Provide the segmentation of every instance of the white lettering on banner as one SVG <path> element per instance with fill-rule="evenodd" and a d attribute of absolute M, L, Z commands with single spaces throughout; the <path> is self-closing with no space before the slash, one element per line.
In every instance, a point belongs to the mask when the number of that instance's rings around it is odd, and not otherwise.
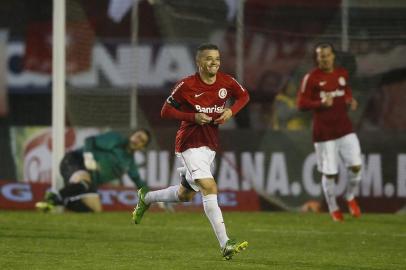
<path fill-rule="evenodd" d="M 149 151 L 148 153 L 147 176 L 147 180 L 150 185 L 157 188 L 164 188 L 168 186 L 169 182 L 169 151 Z"/>
<path fill-rule="evenodd" d="M 78 74 L 68 76 L 68 82 L 75 87 L 95 87 L 100 86 L 100 73 L 114 87 L 122 88 L 132 86 L 135 77 L 139 86 L 144 87 L 159 87 L 163 86 L 168 82 L 174 82 L 194 72 L 194 61 L 187 46 L 183 45 L 162 45 L 155 53 L 151 45 L 142 45 L 137 47 L 136 52 L 136 57 L 132 47 L 127 44 L 120 44 L 116 46 L 116 51 L 115 56 L 108 51 L 105 46 L 99 43 L 94 46 L 92 50 L 91 70 Z M 51 75 L 31 72 L 27 71 L 17 71 L 8 69 L 8 86 L 14 88 L 21 88 L 32 86 L 43 88 L 47 87 L 51 81 Z M 7 62 L 14 58 L 23 58 L 25 53 L 25 44 L 21 42 L 9 42 L 7 49 Z M 137 65 L 135 65 L 135 56 L 137 59 Z"/>
<path fill-rule="evenodd" d="M 227 151 L 218 156 L 218 168 L 213 164 L 213 172 L 218 184 L 219 189 L 241 191 L 249 190 L 253 187 L 270 195 L 291 196 L 295 197 L 308 195 L 314 197 L 318 197 L 322 194 L 319 175 L 315 176 L 316 160 L 315 154 L 311 153 L 304 159 L 302 164 L 289 164 L 286 160 L 287 153 L 282 152 L 270 153 L 262 151 L 237 153 L 232 151 Z M 363 157 L 363 168 L 361 184 L 357 194 L 362 197 L 393 197 L 406 198 L 406 154 L 398 154 L 397 163 L 392 165 L 397 167 L 397 176 L 383 181 L 382 154 L 372 153 Z M 138 152 L 134 154 L 135 161 L 139 166 L 139 172 L 142 179 L 146 180 L 149 186 L 154 189 L 164 188 L 170 185 L 180 184 L 179 172 L 175 169 L 182 166 L 181 161 L 167 151 L 152 150 L 147 152 Z M 50 178 L 43 176 L 49 172 L 50 149 L 46 148 L 47 140 L 36 144 L 33 148 L 26 152 L 24 159 L 24 175 L 22 180 L 30 183 L 41 182 L 48 182 Z M 340 176 L 337 185 L 336 192 L 339 197 L 344 194 L 348 176 L 345 166 L 340 164 L 339 171 Z M 113 203 L 109 200 L 120 196 L 121 201 L 132 200 L 131 194 L 103 194 L 106 203 Z M 288 174 L 297 175 L 296 168 L 291 168 L 291 166 L 302 165 L 302 179 L 290 179 Z M 75 145 L 85 137 L 95 133 L 84 130 L 76 134 L 82 138 L 75 143 Z M 21 192 L 14 196 L 23 198 L 28 195 Z"/>
<path fill-rule="evenodd" d="M 398 155 L 397 170 L 397 185 L 398 189 L 397 196 L 405 198 L 406 196 L 406 154 L 400 154 Z"/>
<path fill-rule="evenodd" d="M 310 153 L 306 158 L 303 165 L 302 174 L 302 181 L 305 191 L 310 195 L 314 197 L 317 197 L 321 195 L 321 190 L 320 179 L 316 182 L 313 176 L 314 176 L 314 171 L 317 165 L 317 161 L 316 154 L 314 153 Z"/>
<path fill-rule="evenodd" d="M 154 72 L 154 79 L 159 81 L 157 86 L 163 85 L 167 81 L 176 81 L 194 72 L 195 68 L 190 54 L 188 49 L 184 46 L 176 45 L 164 45 L 159 51 L 157 57 L 156 64 Z"/>
<path fill-rule="evenodd" d="M 146 166 L 145 167 L 146 161 L 145 153 L 140 151 L 136 151 L 134 155 L 135 162 L 138 166 L 138 171 L 141 178 L 142 179 L 147 179 Z"/>
<path fill-rule="evenodd" d="M 184 166 L 179 158 L 175 158 L 174 163 L 172 168 L 172 172 L 170 180 L 170 185 L 177 185 L 179 184 L 181 180 L 180 176 L 180 172 L 176 169 Z"/>
<path fill-rule="evenodd" d="M 50 75 L 44 75 L 27 71 L 20 73 L 14 73 L 8 68 L 7 77 L 7 82 L 9 87 L 13 87 L 17 88 L 30 86 L 39 87 L 43 87 L 47 86 L 50 82 Z M 17 57 L 23 58 L 25 53 L 25 44 L 18 42 L 9 42 L 7 49 L 7 62 L 9 62 L 12 58 Z"/>
<path fill-rule="evenodd" d="M 225 191 L 227 192 L 222 192 L 218 194 L 218 202 L 219 206 L 224 207 L 233 207 L 238 205 L 238 202 L 236 197 L 236 193 L 232 192 L 229 192 Z M 192 200 L 193 201 L 187 202 L 182 203 L 186 205 L 201 206 L 202 204 L 202 200 L 201 193 L 197 193 Z"/>
<path fill-rule="evenodd" d="M 382 173 L 381 158 L 379 154 L 369 154 L 368 157 L 368 161 L 364 160 L 367 158 L 363 157 L 364 162 L 363 163 L 364 165 L 362 178 L 361 183 L 361 194 L 366 197 L 371 195 L 371 190 L 374 197 L 378 197 L 382 196 Z"/>
<path fill-rule="evenodd" d="M 268 172 L 266 192 L 270 194 L 278 194 L 284 196 L 290 195 L 289 192 L 289 183 L 287 170 L 285 157 L 284 153 L 273 153 L 272 155 Z"/>
<path fill-rule="evenodd" d="M 225 189 L 232 190 L 239 190 L 239 178 L 237 170 L 238 170 L 238 166 L 236 162 L 236 160 L 235 153 L 231 152 L 224 152 L 222 155 L 220 163 L 219 171 L 217 179 L 218 187 L 221 190 L 227 190 Z"/>
<path fill-rule="evenodd" d="M 1 194 L 7 199 L 11 201 L 20 202 L 28 202 L 32 200 L 33 198 L 30 186 L 29 184 L 19 183 L 10 183 L 12 184 L 7 184 L 3 186 L 1 190 Z"/>
<path fill-rule="evenodd" d="M 302 171 L 302 180 L 295 181 L 289 179 L 285 153 L 281 152 L 273 153 L 268 157 L 270 162 L 266 163 L 267 157 L 265 152 L 242 152 L 238 160 L 236 153 L 228 151 L 223 153 L 219 160 L 217 174 L 214 175 L 217 181 L 219 189 L 240 190 L 251 190 L 253 183 L 256 190 L 263 190 L 268 194 L 286 196 L 301 196 L 305 194 L 314 197 L 319 197 L 322 193 L 320 179 L 315 179 L 316 157 L 314 153 L 309 154 L 303 162 Z M 356 193 L 363 197 L 380 197 L 384 195 L 390 197 L 396 195 L 400 197 L 406 197 L 406 189 L 405 185 L 406 181 L 406 155 L 400 155 L 398 158 L 398 190 L 396 190 L 396 183 L 386 183 L 391 185 L 391 193 L 387 192 L 383 193 L 383 189 L 381 156 L 378 154 L 370 154 L 364 158 L 363 174 L 360 188 Z M 170 154 L 166 151 L 151 151 L 146 154 L 140 152 L 136 154 L 136 162 L 139 164 L 140 174 L 143 179 L 147 179 L 148 185 L 152 188 L 162 188 L 180 183 L 179 173 L 176 169 L 182 166 L 181 162 L 177 158 L 170 168 Z M 339 178 L 336 187 L 336 193 L 338 197 L 345 193 L 348 175 L 347 174 L 347 168 L 342 164 L 339 165 Z M 214 167 L 213 172 L 217 171 Z M 146 178 L 142 176 L 146 174 Z"/>
<path fill-rule="evenodd" d="M 254 155 L 254 161 L 251 152 L 242 152 L 241 155 L 241 161 L 242 181 L 242 185 L 241 190 L 250 190 L 254 184 L 254 189 L 262 190 L 264 186 L 264 170 L 265 154 L 262 152 L 257 152 L 253 153 Z"/>
<path fill-rule="evenodd" d="M 343 195 L 346 190 L 348 181 L 348 172 L 346 166 L 341 161 L 339 162 L 338 175 L 339 173 L 338 178 L 335 184 L 335 192 L 337 196 L 341 195 L 342 193 Z"/>
<path fill-rule="evenodd" d="M 153 56 L 154 52 L 152 46 L 138 46 L 136 50 L 130 45 L 120 45 L 117 50 L 117 54 L 120 71 L 121 76 L 125 82 L 123 82 L 127 85 L 131 85 L 135 80 L 140 85 L 145 85 L 152 86 L 157 84 L 160 85 L 154 76 L 156 76 L 153 69 L 153 62 L 154 64 Z M 136 55 L 137 63 L 134 59 L 134 53 Z M 135 70 L 139 71 L 135 74 Z"/>
<path fill-rule="evenodd" d="M 98 190 L 99 196 L 100 194 L 101 201 L 103 205 L 112 205 L 113 203 L 113 196 L 114 198 L 117 194 L 117 191 L 115 190 Z"/>
<path fill-rule="evenodd" d="M 138 197 L 135 191 L 129 190 L 122 190 L 124 191 L 119 191 L 117 195 L 117 198 L 120 203 L 128 205 L 135 205 L 138 201 Z"/>
<path fill-rule="evenodd" d="M 114 203 L 114 199 L 115 199 L 120 203 L 126 205 L 135 205 L 138 201 L 138 199 L 136 191 L 132 190 L 122 190 L 100 189 L 98 192 L 100 196 L 102 204 L 105 205 L 113 205 Z"/>

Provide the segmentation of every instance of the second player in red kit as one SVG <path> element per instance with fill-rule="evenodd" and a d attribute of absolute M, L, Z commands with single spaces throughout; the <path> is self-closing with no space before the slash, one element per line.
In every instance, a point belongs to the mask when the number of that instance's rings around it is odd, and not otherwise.
<path fill-rule="evenodd" d="M 332 45 L 327 43 L 316 45 L 315 52 L 317 67 L 303 77 L 301 87 L 298 93 L 298 108 L 302 110 L 311 110 L 313 115 L 313 139 L 317 160 L 318 169 L 322 174 L 322 185 L 329 211 L 334 221 L 343 221 L 343 215 L 336 201 L 335 189 L 335 185 L 338 175 L 339 159 L 343 161 L 348 170 L 347 176 L 348 176 L 347 188 L 345 196 L 350 213 L 355 217 L 359 217 L 361 212 L 357 202 L 355 199 L 356 191 L 360 183 L 362 174 L 361 169 L 361 151 L 359 141 L 353 130 L 352 124 L 347 113 L 348 109 L 355 110 L 357 107 L 357 101 L 353 98 L 351 89 L 349 85 L 348 73 L 345 69 L 334 65 L 335 57 L 334 49 Z"/>

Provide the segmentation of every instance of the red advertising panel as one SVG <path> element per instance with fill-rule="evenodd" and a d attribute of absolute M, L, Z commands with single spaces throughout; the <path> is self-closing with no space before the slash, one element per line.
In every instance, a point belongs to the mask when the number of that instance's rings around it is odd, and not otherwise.
<path fill-rule="evenodd" d="M 5 209 L 26 210 L 35 209 L 35 203 L 42 200 L 46 191 L 51 186 L 41 183 L 26 183 L 6 181 L 2 180 L 0 183 L 0 209 Z M 131 211 L 137 203 L 138 199 L 136 190 L 130 188 L 120 187 L 103 187 L 98 190 L 100 195 L 104 211 Z M 226 211 L 260 211 L 260 205 L 258 195 L 253 191 L 221 191 L 218 197 L 220 207 Z M 202 206 L 202 200 L 200 194 L 197 194 L 192 202 L 184 203 L 180 203 L 174 206 L 175 210 L 190 211 L 200 210 Z M 156 206 L 151 210 L 159 210 Z"/>

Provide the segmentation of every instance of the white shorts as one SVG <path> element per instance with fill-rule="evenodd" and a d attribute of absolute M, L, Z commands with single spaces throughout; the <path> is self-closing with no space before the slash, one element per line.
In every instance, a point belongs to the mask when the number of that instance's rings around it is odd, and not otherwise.
<path fill-rule="evenodd" d="M 333 175 L 338 173 L 339 157 L 342 159 L 346 167 L 357 166 L 362 165 L 361 152 L 359 141 L 355 133 L 351 133 L 349 134 L 337 139 L 328 141 L 314 143 L 315 150 L 317 159 L 317 164 L 319 172 L 329 175 Z"/>
<path fill-rule="evenodd" d="M 186 179 L 189 184 L 195 191 L 199 191 L 199 187 L 195 182 L 196 179 L 214 178 L 212 174 L 211 169 L 215 156 L 215 152 L 209 148 L 205 146 L 197 148 L 190 148 L 180 153 L 176 153 L 177 157 L 181 159 L 182 162 L 186 169 Z"/>

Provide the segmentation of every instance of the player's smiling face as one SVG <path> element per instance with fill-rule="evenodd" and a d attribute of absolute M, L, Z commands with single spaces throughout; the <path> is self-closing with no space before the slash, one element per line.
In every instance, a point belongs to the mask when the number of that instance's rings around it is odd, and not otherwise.
<path fill-rule="evenodd" d="M 333 71 L 334 67 L 334 61 L 335 57 L 334 53 L 330 47 L 325 47 L 327 48 L 317 48 L 316 50 L 318 67 L 322 70 L 328 72 L 329 72 Z"/>
<path fill-rule="evenodd" d="M 200 70 L 198 71 L 204 75 L 211 77 L 215 76 L 220 66 L 220 55 L 218 50 L 205 50 L 201 52 L 200 52 L 197 58 L 197 64 L 199 69 Z"/>

